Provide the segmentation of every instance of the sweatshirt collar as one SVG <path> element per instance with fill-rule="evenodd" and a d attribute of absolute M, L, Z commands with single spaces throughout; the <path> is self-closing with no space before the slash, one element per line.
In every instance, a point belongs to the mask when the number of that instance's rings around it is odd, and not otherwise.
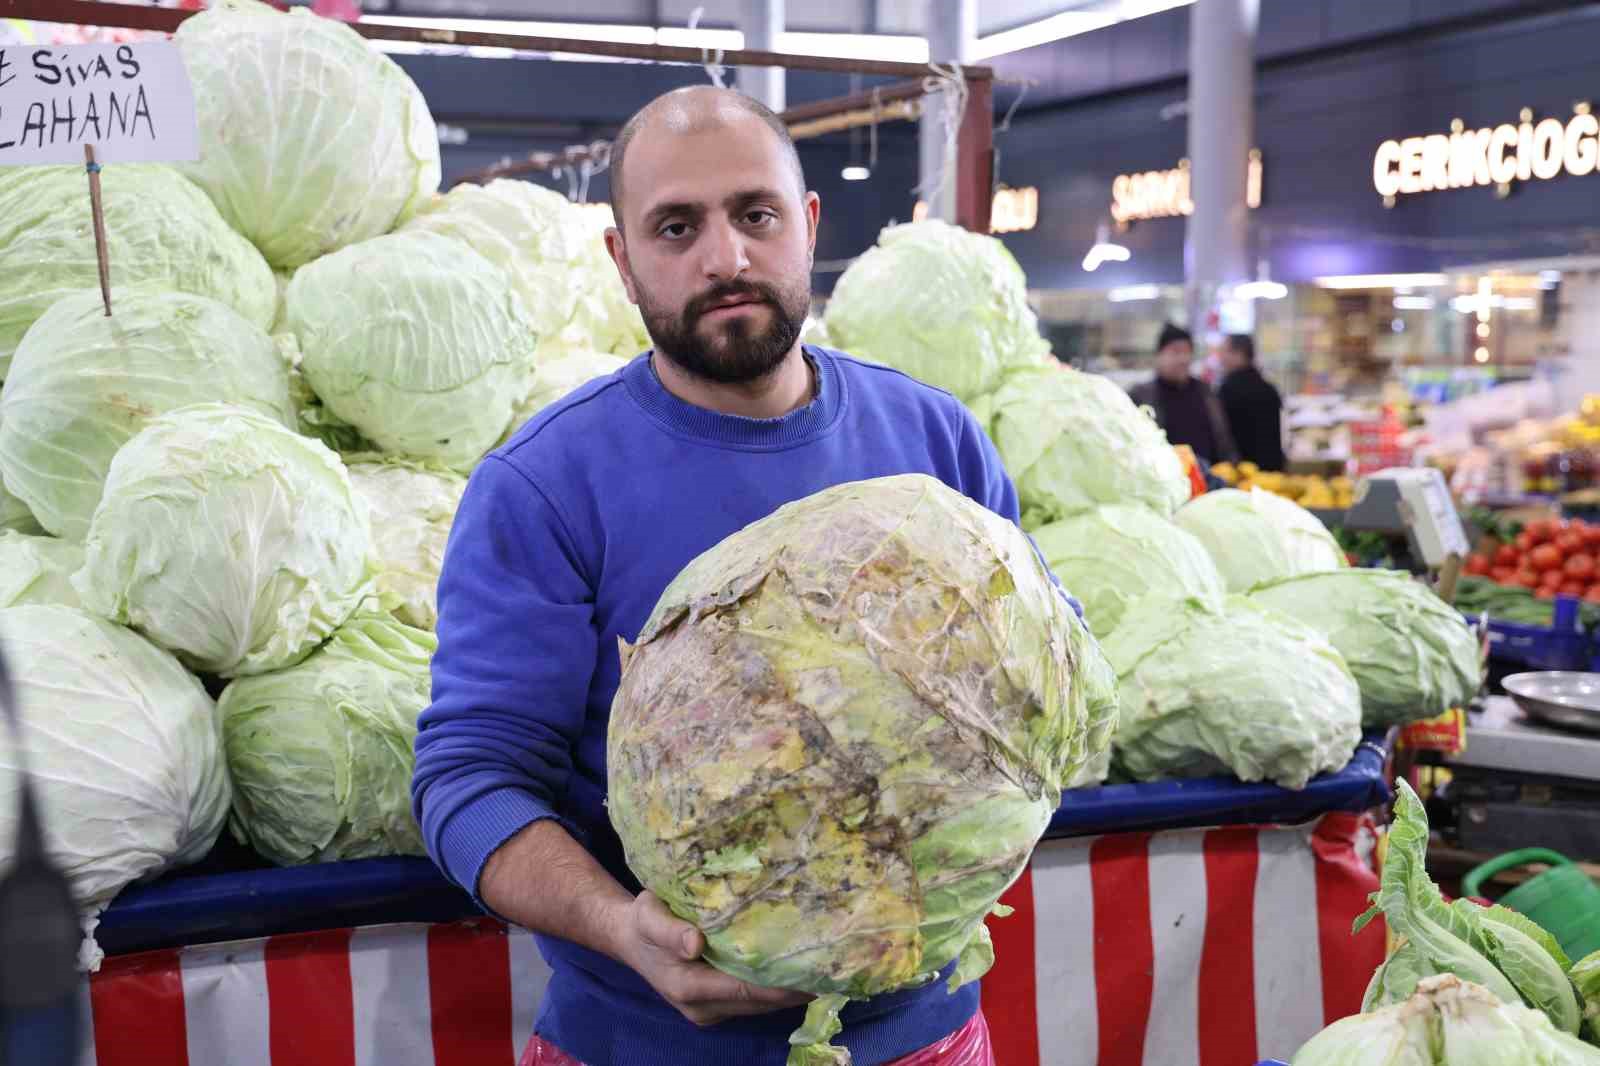
<path fill-rule="evenodd" d="M 717 412 L 687 403 L 667 390 L 655 372 L 649 351 L 623 369 L 623 378 L 631 397 L 650 417 L 672 432 L 716 445 L 748 450 L 781 450 L 813 439 L 833 425 L 842 407 L 844 389 L 834 357 L 827 350 L 807 345 L 802 352 L 816 371 L 816 394 L 808 404 L 776 419 L 757 419 Z"/>

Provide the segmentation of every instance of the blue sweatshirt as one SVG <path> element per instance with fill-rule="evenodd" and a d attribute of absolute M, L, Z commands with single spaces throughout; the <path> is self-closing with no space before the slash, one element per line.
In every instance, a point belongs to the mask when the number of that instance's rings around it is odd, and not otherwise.
<path fill-rule="evenodd" d="M 555 818 L 630 891 L 639 891 L 606 814 L 606 735 L 610 707 L 619 679 L 618 637 L 633 641 L 667 585 L 692 558 L 782 505 L 838 483 L 912 472 L 927 473 L 1015 522 L 1018 498 L 991 443 L 970 412 L 952 396 L 887 368 L 807 346 L 819 385 L 813 402 L 779 419 L 755 420 L 712 412 L 683 402 L 662 387 L 647 354 L 541 412 L 474 471 L 454 522 L 438 588 L 438 650 L 432 662 L 432 704 L 420 718 L 413 800 L 429 851 L 447 874 L 476 897 L 481 868 L 494 849 L 534 820 Z M 628 968 L 571 942 L 541 935 L 539 948 L 554 972 L 535 1026 L 540 1035 L 591 1066 L 782 1066 L 802 1011 L 786 1011 L 698 1030 Z M 976 983 L 950 995 L 941 981 L 846 1008 L 841 1038 L 859 1066 L 872 1066 L 915 1051 L 961 1028 L 978 1008 Z"/>

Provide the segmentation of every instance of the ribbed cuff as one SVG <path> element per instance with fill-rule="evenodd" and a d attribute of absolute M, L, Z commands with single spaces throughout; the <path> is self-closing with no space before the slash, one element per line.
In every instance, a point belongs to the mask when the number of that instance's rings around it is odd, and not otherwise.
<path fill-rule="evenodd" d="M 487 792 L 456 810 L 440 832 L 438 857 L 448 876 L 471 894 L 480 907 L 493 914 L 480 895 L 479 882 L 484 865 L 495 851 L 524 827 L 543 819 L 556 819 L 570 833 L 576 834 L 572 826 L 558 817 L 550 807 L 528 792 L 517 788 L 506 787 Z"/>

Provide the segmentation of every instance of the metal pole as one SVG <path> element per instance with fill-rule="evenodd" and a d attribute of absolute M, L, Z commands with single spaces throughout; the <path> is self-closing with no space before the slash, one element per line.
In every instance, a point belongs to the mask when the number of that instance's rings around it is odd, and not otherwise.
<path fill-rule="evenodd" d="M 1260 0 L 1198 0 L 1191 9 L 1188 141 L 1194 210 L 1188 221 L 1185 259 L 1191 306 L 1198 320 L 1213 303 L 1218 287 L 1248 280 L 1252 275 L 1249 252 L 1248 159 L 1253 139 L 1254 56 Z"/>
<path fill-rule="evenodd" d="M 926 98 L 919 136 L 919 197 L 928 204 L 927 217 L 955 222 L 957 214 L 957 179 L 954 160 L 947 161 L 947 147 L 954 130 L 959 128 L 962 118 L 959 114 L 947 114 L 947 94 L 935 94 Z M 927 7 L 927 34 L 931 60 L 937 64 L 965 63 L 970 59 L 977 33 L 978 0 L 929 0 Z"/>
<path fill-rule="evenodd" d="M 753 50 L 772 52 L 778 50 L 778 38 L 784 27 L 786 0 L 743 0 L 740 27 L 744 34 L 747 47 Z M 739 68 L 737 85 L 743 93 L 763 103 L 774 112 L 784 112 L 786 104 L 786 82 L 784 68 L 747 66 Z"/>

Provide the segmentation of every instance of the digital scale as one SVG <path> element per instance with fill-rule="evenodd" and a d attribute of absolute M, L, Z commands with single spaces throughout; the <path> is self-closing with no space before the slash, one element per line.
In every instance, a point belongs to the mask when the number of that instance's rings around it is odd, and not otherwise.
<path fill-rule="evenodd" d="M 1344 515 L 1342 524 L 1348 530 L 1374 532 L 1394 538 L 1405 538 L 1415 570 L 1439 570 L 1452 554 L 1464 560 L 1471 550 L 1465 530 L 1441 471 L 1430 468 L 1391 468 L 1371 474 L 1357 483 L 1353 503 Z"/>

